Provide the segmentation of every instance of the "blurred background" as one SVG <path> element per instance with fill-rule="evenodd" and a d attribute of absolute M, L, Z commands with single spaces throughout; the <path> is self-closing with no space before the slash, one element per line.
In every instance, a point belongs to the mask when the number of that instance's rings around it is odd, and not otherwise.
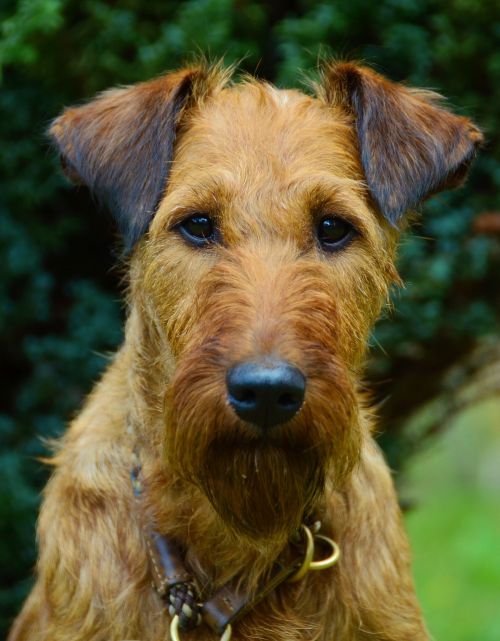
<path fill-rule="evenodd" d="M 367 378 L 381 417 L 380 442 L 395 473 L 414 550 L 417 587 L 431 630 L 438 641 L 499 641 L 500 633 L 500 351 L 498 335 L 500 309 L 500 0 L 354 0 L 344 1 L 160 0 L 0 0 L 0 120 L 2 185 L 0 191 L 0 445 L 0 634 L 1 638 L 29 588 L 35 556 L 35 519 L 47 471 L 36 458 L 47 453 L 42 439 L 58 436 L 106 365 L 109 354 L 121 340 L 123 313 L 116 259 L 118 245 L 113 226 L 84 190 L 72 188 L 65 182 L 43 134 L 49 122 L 66 105 L 82 100 L 111 85 L 140 81 L 182 64 L 189 52 L 203 51 L 231 62 L 242 58 L 241 68 L 283 86 L 300 86 L 300 70 L 314 69 L 319 53 L 365 60 L 393 79 L 430 87 L 445 94 L 458 112 L 475 117 L 489 140 L 464 189 L 435 198 L 423 208 L 423 218 L 403 240 L 399 265 L 406 287 L 393 293 L 393 308 L 377 325 Z"/>

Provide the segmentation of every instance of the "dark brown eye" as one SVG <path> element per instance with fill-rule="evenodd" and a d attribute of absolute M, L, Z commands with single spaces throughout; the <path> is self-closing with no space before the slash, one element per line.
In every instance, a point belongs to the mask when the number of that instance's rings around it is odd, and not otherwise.
<path fill-rule="evenodd" d="M 355 228 L 347 221 L 337 216 L 327 216 L 322 219 L 318 226 L 317 235 L 323 249 L 330 251 L 335 251 L 345 246 L 351 239 L 355 232 Z"/>
<path fill-rule="evenodd" d="M 177 227 L 184 238 L 193 244 L 200 247 L 216 240 L 216 230 L 211 218 L 207 214 L 195 214 L 183 220 Z"/>

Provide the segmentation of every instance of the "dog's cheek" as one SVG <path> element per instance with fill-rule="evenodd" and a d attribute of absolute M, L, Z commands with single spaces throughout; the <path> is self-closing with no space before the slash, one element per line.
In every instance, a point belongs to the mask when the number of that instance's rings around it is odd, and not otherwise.
<path fill-rule="evenodd" d="M 389 258 L 381 251 L 375 255 L 364 245 L 360 243 L 338 256 L 331 264 L 328 276 L 330 294 L 336 311 L 336 352 L 346 366 L 357 371 L 364 363 L 369 335 L 387 300 L 390 286 L 394 279 L 395 269 Z"/>
<path fill-rule="evenodd" d="M 142 301 L 142 308 L 155 324 L 166 340 L 176 358 L 182 353 L 191 335 L 195 333 L 198 323 L 197 286 L 214 262 L 213 255 L 191 248 L 171 233 L 146 245 L 139 272 L 135 280 L 135 298 Z"/>

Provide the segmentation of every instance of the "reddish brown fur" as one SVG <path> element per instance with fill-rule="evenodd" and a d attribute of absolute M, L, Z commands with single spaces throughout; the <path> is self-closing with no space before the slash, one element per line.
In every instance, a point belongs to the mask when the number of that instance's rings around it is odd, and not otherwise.
<path fill-rule="evenodd" d="M 428 639 L 413 590 L 408 546 L 390 474 L 372 437 L 373 419 L 360 386 L 368 334 L 387 298 L 388 287 L 399 279 L 393 263 L 398 232 L 377 207 L 383 208 L 361 162 L 367 144 L 360 133 L 359 105 L 354 104 L 346 73 L 375 83 L 374 106 L 385 87 L 413 112 L 419 129 L 419 110 L 409 92 L 359 67 L 329 69 L 318 99 L 249 80 L 229 87 L 224 73 L 192 74 L 198 84 L 189 99 L 176 107 L 177 143 L 168 185 L 146 236 L 138 243 L 130 261 L 129 315 L 124 344 L 59 445 L 39 522 L 40 557 L 37 582 L 9 637 L 10 641 L 117 641 L 125 639 L 168 640 L 169 618 L 150 584 L 143 529 L 147 522 L 182 541 L 188 550 L 187 559 L 206 595 L 235 576 L 249 589 L 256 587 L 305 515 L 321 516 L 324 531 L 337 539 L 344 554 L 338 567 L 280 587 L 235 626 L 234 639 L 353 641 L 416 641 Z M 276 427 L 265 444 L 251 427 L 238 419 L 226 400 L 225 371 L 239 361 L 271 354 L 290 361 L 307 375 L 306 405 L 289 423 Z M 114 118 L 98 102 L 64 113 L 52 130 L 71 166 L 74 149 L 65 145 L 72 127 L 80 127 L 80 139 L 89 133 L 88 119 L 98 109 L 107 137 L 106 157 L 126 168 L 127 180 L 134 181 L 134 163 L 117 137 L 116 116 L 135 95 L 135 88 L 107 96 Z M 208 211 L 218 222 L 225 245 L 196 250 L 181 239 L 174 225 L 194 211 Z M 324 254 L 313 237 L 318 219 L 331 211 L 353 222 L 361 232 L 347 248 L 335 254 Z M 459 148 L 466 164 L 472 143 L 468 126 L 457 130 L 449 167 L 438 169 L 403 140 L 401 154 L 414 153 L 420 174 L 457 172 Z M 132 498 L 129 477 L 132 449 L 139 445 L 147 486 L 141 510 Z M 111 182 L 114 169 L 92 154 L 95 174 Z M 216 638 L 205 625 L 185 637 L 202 641 Z M 369 145 L 371 155 L 381 152 L 376 130 Z M 449 131 L 459 119 L 442 110 L 450 120 Z M 162 79 L 149 85 L 156 96 Z M 397 198 L 405 200 L 400 176 Z"/>

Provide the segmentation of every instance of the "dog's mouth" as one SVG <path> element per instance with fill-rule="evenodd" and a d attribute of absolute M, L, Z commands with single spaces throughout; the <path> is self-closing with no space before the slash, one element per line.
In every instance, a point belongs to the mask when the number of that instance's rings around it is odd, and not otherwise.
<path fill-rule="evenodd" d="M 218 448 L 230 448 L 234 451 L 238 450 L 255 452 L 264 456 L 274 449 L 279 449 L 285 455 L 289 454 L 292 458 L 298 453 L 303 453 L 316 446 L 309 437 L 315 431 L 312 425 L 309 429 L 301 424 L 300 415 L 288 421 L 272 425 L 258 425 L 252 422 L 239 419 L 227 421 L 220 429 L 219 436 L 214 438 L 212 445 L 215 456 Z"/>

